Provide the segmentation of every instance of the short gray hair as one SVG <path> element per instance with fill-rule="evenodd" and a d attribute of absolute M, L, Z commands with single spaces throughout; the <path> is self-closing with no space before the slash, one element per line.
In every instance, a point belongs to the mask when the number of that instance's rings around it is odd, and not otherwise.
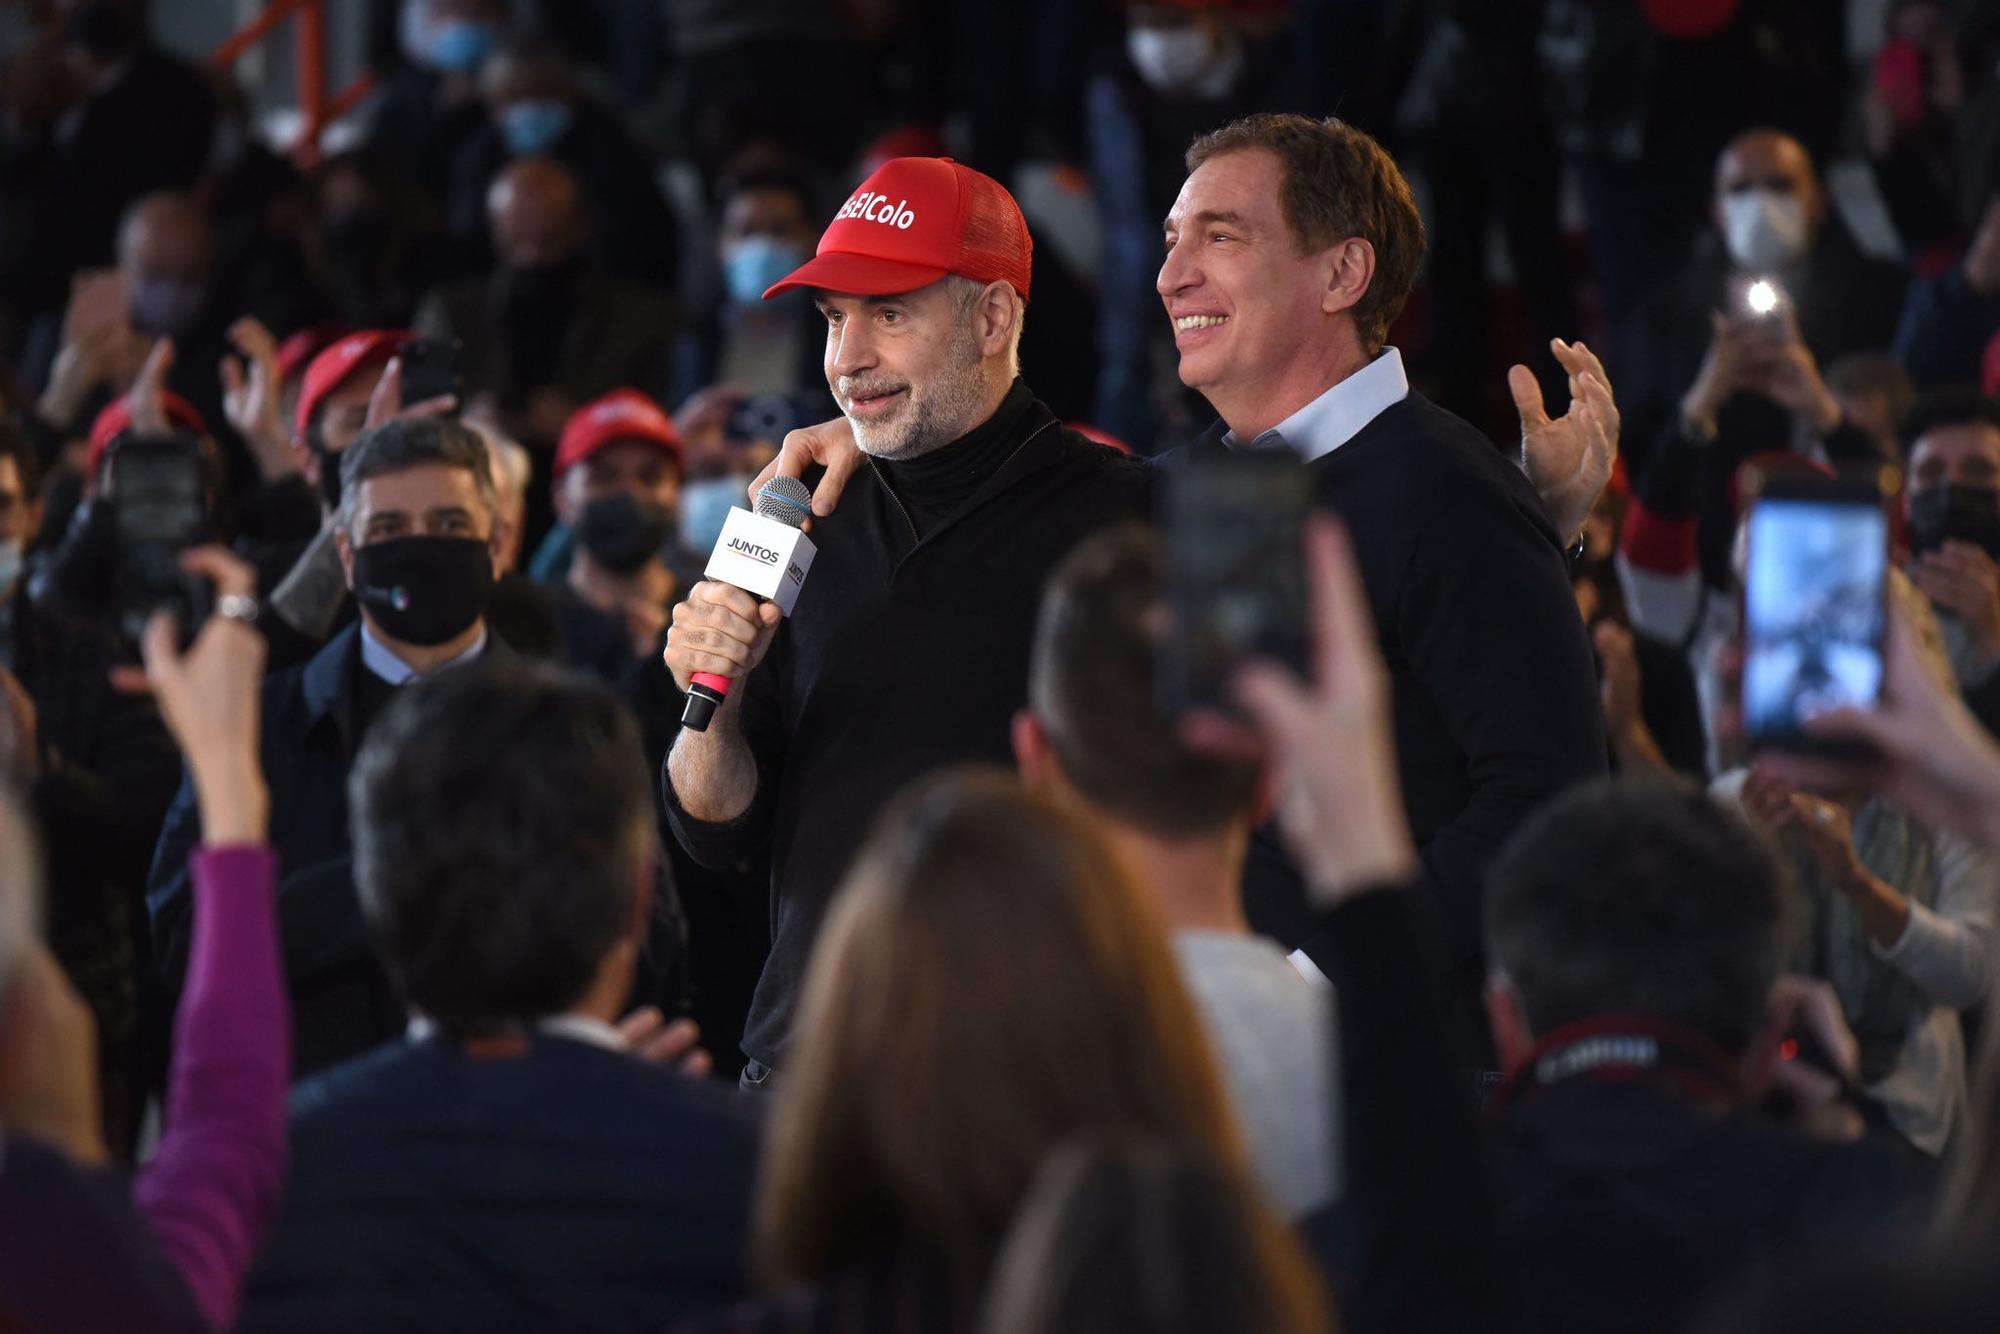
<path fill-rule="evenodd" d="M 17 796 L 10 790 L 0 787 L 0 1003 L 4 1001 L 23 958 L 38 935 L 42 895 L 42 866 L 38 840 Z"/>
<path fill-rule="evenodd" d="M 957 314 L 961 322 L 968 317 L 980 296 L 990 284 L 958 275 L 948 275 L 944 280 L 946 290 L 954 299 Z M 1020 372 L 1019 344 L 1025 324 L 1026 302 L 1018 292 L 1009 287 L 1009 296 L 1014 305 L 1015 315 L 1009 354 L 1011 371 L 1017 376 Z"/>
<path fill-rule="evenodd" d="M 471 472 L 481 501 L 491 521 L 499 518 L 497 494 L 487 444 L 469 427 L 448 417 L 397 418 L 365 432 L 340 455 L 342 487 L 339 521 L 342 530 L 351 525 L 360 484 L 370 479 L 435 464 Z"/>

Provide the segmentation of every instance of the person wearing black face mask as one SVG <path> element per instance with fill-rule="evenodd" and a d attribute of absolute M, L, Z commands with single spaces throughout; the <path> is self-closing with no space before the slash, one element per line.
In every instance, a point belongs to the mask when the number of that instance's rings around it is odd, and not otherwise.
<path fill-rule="evenodd" d="M 451 285 L 432 293 L 418 310 L 415 327 L 425 336 L 460 341 L 464 377 L 475 404 L 506 433 L 532 448 L 553 446 L 577 405 L 629 385 L 656 399 L 665 397 L 672 376 L 674 320 L 672 301 L 664 292 L 600 273 L 585 255 L 587 211 L 574 173 L 553 158 L 531 157 L 515 161 L 495 180 L 487 199 L 494 249 L 502 264 L 493 276 Z"/>
<path fill-rule="evenodd" d="M 620 389 L 579 409 L 566 424 L 555 459 L 553 501 L 559 525 L 536 558 L 546 577 L 561 580 L 559 604 L 577 602 L 615 619 L 628 630 L 636 656 L 651 657 L 665 628 L 667 611 L 699 577 L 705 555 L 682 550 L 678 539 L 680 491 L 683 469 L 680 437 L 671 420 L 655 402 L 635 390 Z"/>
<path fill-rule="evenodd" d="M 1991 731 L 2000 725 L 2000 590 L 2000 458 L 2000 405 L 1984 394 L 1967 390 L 1932 394 L 1917 401 L 1899 431 L 1907 453 L 1906 517 L 1912 579 L 1936 608 L 1953 669 L 1972 706 Z"/>
<path fill-rule="evenodd" d="M 406 1020 L 366 942 L 352 880 L 346 789 L 347 770 L 372 719 L 403 683 L 506 649 L 488 638 L 484 616 L 502 536 L 486 446 L 467 428 L 449 419 L 405 417 L 368 431 L 342 455 L 343 496 L 334 531 L 339 558 L 361 616 L 304 665 L 270 676 L 263 689 L 262 763 L 272 794 L 272 843 L 280 858 L 280 915 L 294 1016 L 295 1073 L 303 1075 L 353 1056 L 401 1031 Z M 190 918 L 187 855 L 198 836 L 193 791 L 185 784 L 161 832 L 147 897 L 163 973 L 176 986 L 185 972 Z"/>
<path fill-rule="evenodd" d="M 301 662 L 315 654 L 335 630 L 351 622 L 354 614 L 339 561 L 333 522 L 341 501 L 340 457 L 365 430 L 372 398 L 393 356 L 409 335 L 404 330 L 372 329 L 349 334 L 320 351 L 306 367 L 297 401 L 290 449 L 299 471 L 318 499 L 322 521 L 317 530 L 271 556 L 268 567 L 283 571 L 273 580 L 261 626 L 269 642 L 272 671 Z"/>

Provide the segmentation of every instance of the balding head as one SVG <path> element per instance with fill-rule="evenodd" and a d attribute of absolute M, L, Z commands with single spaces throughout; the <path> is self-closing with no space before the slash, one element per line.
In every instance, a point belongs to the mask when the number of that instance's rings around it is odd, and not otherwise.
<path fill-rule="evenodd" d="M 1797 199 L 1802 207 L 1809 234 L 1815 235 L 1824 217 L 1825 201 L 1811 156 L 1800 142 L 1788 135 L 1772 129 L 1754 129 L 1737 136 L 1724 148 L 1717 161 L 1714 180 L 1714 211 L 1718 227 L 1726 229 L 1727 200 L 1760 190 Z"/>
<path fill-rule="evenodd" d="M 533 268 L 565 261 L 578 252 L 584 236 L 584 204 L 576 176 L 562 163 L 547 157 L 529 157 L 512 163 L 496 178 L 487 195 L 487 206 L 495 251 L 506 265 L 517 268 Z"/>
<path fill-rule="evenodd" d="M 196 326 L 207 304 L 213 254 L 213 234 L 206 215 L 184 195 L 164 192 L 142 198 L 127 211 L 119 232 L 119 267 L 127 289 L 133 328 L 146 335 L 182 337 Z"/>

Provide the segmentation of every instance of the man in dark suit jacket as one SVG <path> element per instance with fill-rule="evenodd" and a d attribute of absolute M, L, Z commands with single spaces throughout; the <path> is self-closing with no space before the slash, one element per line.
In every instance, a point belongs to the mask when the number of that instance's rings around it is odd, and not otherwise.
<path fill-rule="evenodd" d="M 262 762 L 272 793 L 272 844 L 280 859 L 279 920 L 294 1017 L 295 1069 L 301 1076 L 358 1054 L 401 1031 L 402 1014 L 367 946 L 352 881 L 346 789 L 349 768 L 369 724 L 402 684 L 488 652 L 484 612 L 502 536 L 485 446 L 469 429 L 444 419 L 398 419 L 360 438 L 342 456 L 344 485 L 337 541 L 362 617 L 303 665 L 269 677 L 263 691 Z M 156 946 L 169 985 L 179 987 L 186 971 L 192 904 L 186 859 L 200 837 L 194 789 L 185 781 L 160 835 L 147 892 Z"/>
<path fill-rule="evenodd" d="M 247 1293 L 242 1330 L 672 1328 L 741 1294 L 754 1134 L 731 1092 L 638 1059 L 615 1028 L 646 933 L 657 834 L 636 725 L 603 685 L 522 662 L 478 664 L 407 690 L 387 706 L 355 764 L 355 874 L 370 932 L 411 1016 L 410 1037 L 312 1079 L 295 1092 L 287 1201 Z"/>
<path fill-rule="evenodd" d="M 556 159 L 530 156 L 512 163 L 495 179 L 486 199 L 499 268 L 491 277 L 472 279 L 435 291 L 418 309 L 414 324 L 422 335 L 460 340 L 465 384 L 473 399 L 490 398 L 505 432 L 528 444 L 552 447 L 574 409 L 619 387 L 633 387 L 662 401 L 670 390 L 675 315 L 671 298 L 660 290 L 602 274 L 585 255 L 586 206 L 574 172 Z"/>
<path fill-rule="evenodd" d="M 1473 428 L 1409 390 L 1398 351 L 1384 340 L 1410 289 L 1424 246 L 1423 226 L 1406 180 L 1375 141 L 1340 121 L 1256 114 L 1198 139 L 1188 153 L 1190 174 L 1165 222 L 1167 254 L 1155 284 L 1174 326 L 1181 380 L 1204 395 L 1223 419 L 1195 451 L 1286 449 L 1306 462 L 1320 500 L 1348 525 L 1391 676 L 1404 797 L 1461 993 L 1465 1035 L 1477 1046 L 1481 880 L 1486 862 L 1534 807 L 1572 783 L 1603 772 L 1607 761 L 1591 652 L 1566 574 L 1562 551 L 1575 530 L 1560 532 L 1527 475 Z M 1608 385 L 1586 349 L 1554 345 L 1571 377 L 1572 411 L 1552 423 L 1524 366 L 1510 372 L 1528 448 L 1537 432 L 1593 436 L 1617 430 Z M 1252 916 L 1295 913 L 1298 880 L 1280 848 L 1261 843 L 1247 885 Z"/>

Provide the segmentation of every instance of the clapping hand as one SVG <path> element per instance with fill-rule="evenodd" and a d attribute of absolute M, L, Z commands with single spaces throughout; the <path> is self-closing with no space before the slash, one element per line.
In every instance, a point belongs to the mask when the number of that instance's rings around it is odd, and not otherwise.
<path fill-rule="evenodd" d="M 278 345 L 274 336 L 261 322 L 249 316 L 237 320 L 228 331 L 229 340 L 240 355 L 224 355 L 219 364 L 225 418 L 249 447 L 262 475 L 269 481 L 296 471 L 297 467 L 281 417 L 279 399 Z"/>
<path fill-rule="evenodd" d="M 1617 453 L 1620 418 L 1608 377 L 1599 359 L 1583 344 L 1553 339 L 1550 348 L 1569 375 L 1570 406 L 1561 418 L 1549 417 L 1538 380 L 1526 365 L 1511 366 L 1507 380 L 1522 424 L 1522 457 L 1528 476 L 1565 541 L 1575 540 L 1609 479 Z"/>

